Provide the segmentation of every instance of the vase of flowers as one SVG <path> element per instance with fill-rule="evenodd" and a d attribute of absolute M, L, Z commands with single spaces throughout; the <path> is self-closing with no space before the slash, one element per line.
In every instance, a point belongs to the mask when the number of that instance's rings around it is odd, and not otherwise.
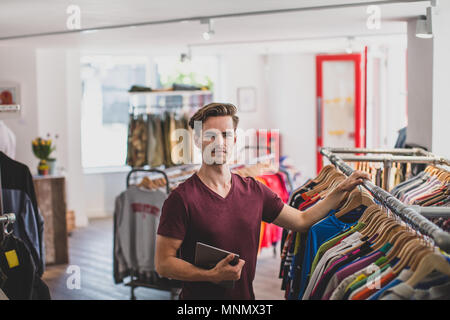
<path fill-rule="evenodd" d="M 50 158 L 51 153 L 57 148 L 52 144 L 52 140 L 50 138 L 50 134 L 47 134 L 48 139 L 44 139 L 39 137 L 32 141 L 32 149 L 35 156 L 40 160 L 38 166 L 38 175 L 48 175 L 50 169 L 49 163 L 53 163 L 55 159 Z"/>

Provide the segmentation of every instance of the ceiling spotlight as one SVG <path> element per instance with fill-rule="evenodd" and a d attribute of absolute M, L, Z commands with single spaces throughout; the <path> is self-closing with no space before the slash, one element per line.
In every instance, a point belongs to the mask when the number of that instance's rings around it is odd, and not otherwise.
<path fill-rule="evenodd" d="M 202 35 L 204 40 L 210 40 L 210 38 L 214 35 L 213 22 L 211 19 L 203 19 L 199 22 L 201 22 L 201 24 L 208 24 L 208 31 L 203 32 L 203 34 Z"/>
<path fill-rule="evenodd" d="M 432 28 L 432 20 L 431 7 L 427 7 L 426 17 L 425 15 L 420 16 L 417 20 L 416 25 L 416 37 L 421 38 L 428 39 L 433 37 Z"/>

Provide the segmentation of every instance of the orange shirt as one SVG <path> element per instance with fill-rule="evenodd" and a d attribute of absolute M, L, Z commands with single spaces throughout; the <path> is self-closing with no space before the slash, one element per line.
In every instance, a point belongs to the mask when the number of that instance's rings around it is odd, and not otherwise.
<path fill-rule="evenodd" d="M 377 282 L 372 282 L 373 286 L 372 284 L 369 289 L 366 284 L 366 288 L 365 288 L 356 294 L 350 299 L 353 300 L 364 300 L 368 298 L 377 291 L 394 279 L 398 275 L 394 274 L 392 271 L 390 272 L 380 279 L 380 286 L 378 289 Z"/>

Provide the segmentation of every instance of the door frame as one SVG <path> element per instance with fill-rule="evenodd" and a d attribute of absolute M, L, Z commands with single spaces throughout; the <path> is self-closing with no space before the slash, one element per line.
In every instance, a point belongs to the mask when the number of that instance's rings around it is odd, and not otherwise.
<path fill-rule="evenodd" d="M 316 146 L 317 158 L 316 168 L 318 173 L 322 169 L 323 165 L 322 156 L 320 153 L 320 149 L 323 145 L 323 78 L 322 69 L 324 62 L 333 61 L 354 61 L 355 92 L 355 147 L 360 148 L 364 148 L 366 145 L 366 102 L 365 98 L 366 82 L 366 47 L 363 53 L 343 54 L 321 55 L 316 55 Z M 334 146 L 326 146 L 330 148 Z"/>

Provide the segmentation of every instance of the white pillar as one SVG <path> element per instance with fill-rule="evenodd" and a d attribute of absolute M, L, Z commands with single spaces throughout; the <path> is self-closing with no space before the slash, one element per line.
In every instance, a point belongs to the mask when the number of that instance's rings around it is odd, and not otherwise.
<path fill-rule="evenodd" d="M 425 147 L 430 151 L 432 147 L 432 125 L 433 103 L 433 39 L 424 39 L 415 37 L 417 17 L 409 20 L 407 30 L 408 34 L 407 61 L 407 79 L 408 101 L 408 115 L 407 138 L 407 143 L 413 143 Z"/>
<path fill-rule="evenodd" d="M 432 126 L 432 152 L 438 155 L 450 159 L 450 101 L 449 97 L 450 81 L 450 1 L 443 1 L 441 0 L 433 11 L 433 33 L 434 37 L 433 44 L 433 103 Z"/>

